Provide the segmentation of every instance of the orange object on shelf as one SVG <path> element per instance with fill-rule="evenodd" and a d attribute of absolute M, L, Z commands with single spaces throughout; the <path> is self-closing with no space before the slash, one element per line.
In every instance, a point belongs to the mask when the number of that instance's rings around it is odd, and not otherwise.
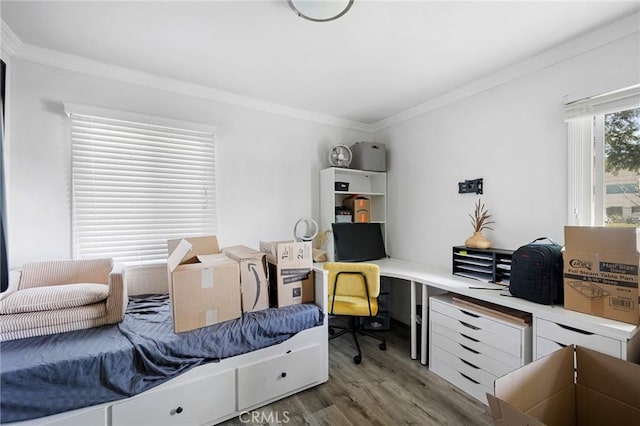
<path fill-rule="evenodd" d="M 348 207 L 352 211 L 354 223 L 366 223 L 370 222 L 370 200 L 362 196 L 354 195 L 349 197 L 348 197 L 343 200 L 343 206 Z"/>

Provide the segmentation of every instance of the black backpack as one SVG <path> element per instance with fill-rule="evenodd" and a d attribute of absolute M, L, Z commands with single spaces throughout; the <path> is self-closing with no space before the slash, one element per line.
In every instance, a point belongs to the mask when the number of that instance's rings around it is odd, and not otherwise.
<path fill-rule="evenodd" d="M 541 237 L 526 245 L 519 248 L 513 253 L 511 267 L 510 292 L 513 296 L 534 302 L 547 305 L 563 303 L 563 274 L 562 247 L 546 237 Z M 552 244 L 541 244 L 536 242 L 547 239 Z"/>

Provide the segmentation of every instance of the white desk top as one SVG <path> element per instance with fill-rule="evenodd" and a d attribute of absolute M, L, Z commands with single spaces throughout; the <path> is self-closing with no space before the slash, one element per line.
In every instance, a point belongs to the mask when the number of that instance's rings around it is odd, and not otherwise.
<path fill-rule="evenodd" d="M 606 336 L 621 340 L 630 339 L 640 332 L 640 327 L 630 324 L 564 309 L 560 306 L 551 306 L 534 303 L 511 296 L 508 290 L 502 286 L 453 275 L 450 268 L 438 267 L 392 258 L 387 258 L 369 262 L 380 265 L 381 275 L 411 281 L 507 307 L 530 313 L 534 316 L 580 328 L 588 327 L 590 331 Z M 322 263 L 316 264 L 316 270 L 322 271 Z M 476 289 L 469 287 L 478 287 L 504 290 L 498 290 Z"/>

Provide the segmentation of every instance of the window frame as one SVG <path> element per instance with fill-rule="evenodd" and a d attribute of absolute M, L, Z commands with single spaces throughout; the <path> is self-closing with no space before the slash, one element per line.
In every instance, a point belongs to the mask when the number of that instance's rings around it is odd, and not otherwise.
<path fill-rule="evenodd" d="M 568 162 L 567 173 L 567 225 L 582 226 L 604 226 L 604 203 L 606 192 L 604 181 L 604 118 L 607 114 L 640 107 L 640 84 L 623 89 L 571 102 L 565 104 L 565 121 L 567 125 L 567 158 Z"/>

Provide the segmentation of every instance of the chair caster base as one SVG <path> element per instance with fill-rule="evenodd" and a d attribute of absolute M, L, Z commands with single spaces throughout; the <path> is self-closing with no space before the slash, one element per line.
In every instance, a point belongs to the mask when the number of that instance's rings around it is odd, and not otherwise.
<path fill-rule="evenodd" d="M 387 351 L 385 350 L 387 349 L 386 342 L 383 342 L 379 344 L 379 349 L 383 351 Z"/>
<path fill-rule="evenodd" d="M 362 360 L 362 357 L 359 355 L 355 355 L 353 358 L 354 363 L 356 364 L 360 364 Z"/>

